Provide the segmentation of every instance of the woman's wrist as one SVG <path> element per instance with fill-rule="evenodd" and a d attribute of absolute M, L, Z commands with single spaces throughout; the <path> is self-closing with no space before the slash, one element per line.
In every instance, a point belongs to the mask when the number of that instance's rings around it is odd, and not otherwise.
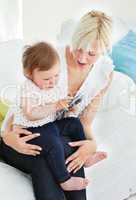
<path fill-rule="evenodd" d="M 8 129 L 4 131 L 3 131 L 2 135 L 2 139 L 6 145 L 10 146 L 11 148 L 12 142 L 12 131 Z"/>
<path fill-rule="evenodd" d="M 90 125 L 83 125 L 85 136 L 87 140 L 93 140 L 92 134 L 92 130 Z"/>
<path fill-rule="evenodd" d="M 6 145 L 10 146 L 9 140 L 8 136 L 10 136 L 8 134 L 4 132 L 2 136 L 2 139 Z"/>
<path fill-rule="evenodd" d="M 88 153 L 92 154 L 96 153 L 97 148 L 96 141 L 93 139 L 86 139 L 86 146 L 88 150 Z"/>

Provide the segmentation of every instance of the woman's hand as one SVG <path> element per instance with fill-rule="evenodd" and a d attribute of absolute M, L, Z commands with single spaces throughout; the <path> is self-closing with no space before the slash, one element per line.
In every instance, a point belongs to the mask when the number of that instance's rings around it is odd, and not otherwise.
<path fill-rule="evenodd" d="M 85 140 L 83 141 L 71 142 L 68 144 L 72 147 L 79 147 L 78 150 L 66 159 L 66 164 L 68 164 L 67 168 L 69 172 L 72 172 L 73 170 L 74 173 L 78 171 L 84 164 L 91 154 L 93 155 L 95 152 L 95 150 L 92 154 L 92 147 L 91 149 L 92 144 L 92 140 Z"/>
<path fill-rule="evenodd" d="M 32 145 L 27 143 L 26 142 L 30 140 L 40 136 L 40 134 L 38 133 L 33 134 L 30 132 L 24 129 L 20 126 L 16 126 L 16 127 L 13 132 L 13 130 L 8 130 L 7 132 L 3 133 L 3 139 L 4 143 L 14 149 L 18 152 L 23 154 L 37 156 L 35 155 L 39 155 L 41 150 L 42 150 L 40 146 L 36 145 Z M 19 135 L 23 134 L 26 135 L 22 137 Z"/>
<path fill-rule="evenodd" d="M 67 46 L 65 52 L 66 61 L 69 68 L 70 67 L 76 67 L 77 64 L 75 60 L 74 55 L 70 48 L 70 46 Z"/>

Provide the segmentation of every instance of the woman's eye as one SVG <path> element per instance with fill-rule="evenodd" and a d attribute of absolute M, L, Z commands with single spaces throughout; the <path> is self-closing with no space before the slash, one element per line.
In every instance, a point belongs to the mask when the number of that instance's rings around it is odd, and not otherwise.
<path fill-rule="evenodd" d="M 82 49 L 80 49 L 76 50 L 80 53 L 82 53 Z"/>

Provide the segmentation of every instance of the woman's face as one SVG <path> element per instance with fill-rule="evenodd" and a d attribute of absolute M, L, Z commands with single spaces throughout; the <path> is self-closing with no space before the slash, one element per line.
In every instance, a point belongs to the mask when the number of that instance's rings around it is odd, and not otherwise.
<path fill-rule="evenodd" d="M 100 56 L 101 54 L 102 56 L 102 50 L 101 52 L 97 41 L 94 41 L 91 45 L 91 50 L 87 51 L 85 51 L 82 49 L 78 49 L 74 51 L 75 61 L 77 64 L 77 66 L 83 69 L 91 66 L 97 61 Z"/>

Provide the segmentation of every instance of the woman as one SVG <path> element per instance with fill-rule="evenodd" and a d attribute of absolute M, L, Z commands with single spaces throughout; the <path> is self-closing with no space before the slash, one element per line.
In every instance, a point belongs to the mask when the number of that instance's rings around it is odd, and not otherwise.
<path fill-rule="evenodd" d="M 88 13 L 82 17 L 73 36 L 72 43 L 72 52 L 67 46 L 65 55 L 61 54 L 61 56 L 64 66 L 66 62 L 67 73 L 69 90 L 69 94 L 73 96 L 80 92 L 89 91 L 86 83 L 91 76 L 90 76 L 92 69 L 95 69 L 96 63 L 104 66 L 112 64 L 105 56 L 110 48 L 111 40 L 111 31 L 112 23 L 111 18 L 105 15 L 103 12 L 93 11 Z M 6 127 L 3 136 L 3 141 L 1 146 L 1 150 L 4 158 L 7 163 L 27 173 L 30 173 L 32 177 L 35 195 L 37 200 L 48 200 L 52 199 L 59 200 L 64 200 L 66 196 L 66 200 L 86 200 L 86 194 L 85 190 L 69 192 L 64 193 L 56 183 L 52 174 L 48 167 L 46 161 L 40 156 L 40 147 L 35 145 L 30 145 L 26 142 L 39 136 L 38 134 L 33 134 L 19 127 L 16 129 L 16 133 L 12 134 L 12 113 L 10 113 L 7 118 L 6 122 Z M 92 134 L 91 125 L 93 119 L 100 103 L 101 99 L 108 87 L 112 79 L 113 72 L 108 77 L 106 86 L 102 86 L 99 92 L 95 96 L 91 102 L 89 103 L 87 99 L 83 99 L 82 103 L 76 108 L 74 113 L 68 113 L 74 115 L 79 116 L 81 121 L 83 125 L 86 136 L 86 140 L 69 143 L 69 138 L 63 137 L 62 140 L 64 145 L 65 153 L 67 158 L 68 168 L 71 173 L 74 169 L 75 173 L 74 176 L 84 177 L 84 173 L 83 166 L 88 157 L 96 152 L 96 143 L 94 138 Z M 74 153 L 73 147 L 80 147 Z M 21 137 L 20 136 L 22 133 L 27 136 Z"/>

